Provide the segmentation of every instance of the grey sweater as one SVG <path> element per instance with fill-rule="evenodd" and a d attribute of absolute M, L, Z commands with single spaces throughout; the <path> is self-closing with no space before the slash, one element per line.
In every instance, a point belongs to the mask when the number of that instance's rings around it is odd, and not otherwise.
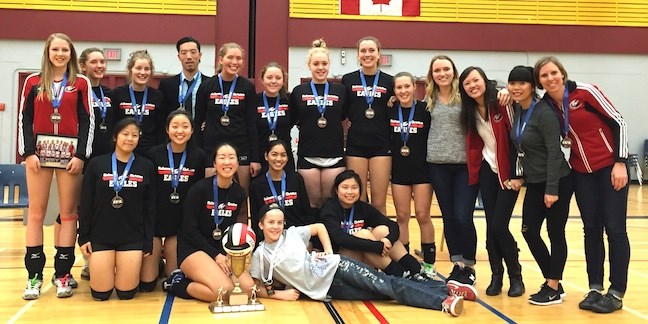
<path fill-rule="evenodd" d="M 435 107 L 431 112 L 431 121 L 427 144 L 427 162 L 439 164 L 466 164 L 466 137 L 462 129 L 460 122 L 461 105 L 460 103 L 448 105 L 437 100 Z"/>
<path fill-rule="evenodd" d="M 558 118 L 550 106 L 544 101 L 537 101 L 536 105 L 522 134 L 521 139 L 521 150 L 517 140 L 516 131 L 520 124 L 520 120 L 524 121 L 527 110 L 523 111 L 520 105 L 516 103 L 512 129 L 511 132 L 511 138 L 517 150 L 524 152 L 524 158 L 522 158 L 522 165 L 524 172 L 524 178 L 527 183 L 539 183 L 546 182 L 545 194 L 558 195 L 559 180 L 570 173 L 570 169 L 565 159 L 560 147 L 560 127 Z"/>

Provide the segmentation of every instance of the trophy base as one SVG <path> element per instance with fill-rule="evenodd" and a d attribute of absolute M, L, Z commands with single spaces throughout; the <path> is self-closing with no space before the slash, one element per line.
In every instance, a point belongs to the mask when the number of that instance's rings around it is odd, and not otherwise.
<path fill-rule="evenodd" d="M 261 311 L 265 311 L 265 305 L 257 301 L 253 303 L 249 301 L 247 304 L 237 305 L 228 305 L 224 303 L 220 305 L 216 302 L 210 303 L 209 308 L 210 312 L 214 314 L 227 313 L 244 312 Z"/>

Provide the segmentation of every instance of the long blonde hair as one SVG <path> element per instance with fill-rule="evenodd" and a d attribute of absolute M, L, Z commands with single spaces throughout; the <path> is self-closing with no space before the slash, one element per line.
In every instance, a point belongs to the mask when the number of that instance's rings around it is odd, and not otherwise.
<path fill-rule="evenodd" d="M 425 97 L 427 101 L 427 111 L 432 111 L 433 110 L 440 91 L 439 86 L 435 82 L 433 76 L 433 65 L 435 61 L 440 60 L 446 60 L 450 62 L 452 66 L 453 72 L 453 79 L 451 85 L 451 93 L 450 104 L 459 103 L 461 102 L 461 97 L 459 91 L 459 82 L 458 80 L 459 74 L 456 67 L 454 63 L 448 56 L 444 55 L 440 55 L 433 57 L 430 63 L 429 70 L 426 79 Z"/>
<path fill-rule="evenodd" d="M 44 100 L 53 98 L 52 85 L 54 81 L 54 73 L 52 64 L 49 58 L 49 51 L 51 44 L 54 39 L 60 39 L 65 41 L 69 44 L 70 50 L 70 60 L 67 65 L 68 81 L 68 85 L 76 83 L 77 74 L 80 71 L 76 51 L 69 36 L 62 33 L 54 33 L 49 35 L 45 44 L 42 58 L 40 78 L 37 98 L 40 100 Z"/>
<path fill-rule="evenodd" d="M 216 71 L 216 74 L 221 73 L 223 68 L 222 64 L 220 61 L 220 59 L 224 58 L 227 53 L 228 49 L 238 49 L 240 50 L 243 57 L 244 57 L 245 53 L 244 49 L 239 44 L 231 42 L 232 43 L 226 43 L 221 46 L 219 50 L 218 55 L 219 59 Z"/>

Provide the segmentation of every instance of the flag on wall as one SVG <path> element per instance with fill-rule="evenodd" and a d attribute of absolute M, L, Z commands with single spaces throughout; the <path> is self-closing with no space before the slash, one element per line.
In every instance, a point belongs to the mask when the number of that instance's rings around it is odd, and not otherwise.
<path fill-rule="evenodd" d="M 340 14 L 359 15 L 395 16 L 420 16 L 420 0 L 340 0 Z"/>

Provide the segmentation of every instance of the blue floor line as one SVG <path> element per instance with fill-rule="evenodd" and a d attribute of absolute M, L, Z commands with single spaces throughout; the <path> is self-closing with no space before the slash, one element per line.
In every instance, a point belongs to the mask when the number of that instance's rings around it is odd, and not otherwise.
<path fill-rule="evenodd" d="M 159 322 L 159 324 L 168 324 L 171 311 L 174 299 L 174 295 L 172 294 L 167 294 L 167 295 L 161 314 Z"/>
<path fill-rule="evenodd" d="M 516 322 L 504 314 L 488 304 L 482 300 L 478 298 L 477 301 L 480 305 L 487 309 L 499 317 L 506 322 L 511 324 L 515 324 Z M 442 280 L 446 281 L 446 277 L 437 272 L 437 276 L 439 276 Z"/>

